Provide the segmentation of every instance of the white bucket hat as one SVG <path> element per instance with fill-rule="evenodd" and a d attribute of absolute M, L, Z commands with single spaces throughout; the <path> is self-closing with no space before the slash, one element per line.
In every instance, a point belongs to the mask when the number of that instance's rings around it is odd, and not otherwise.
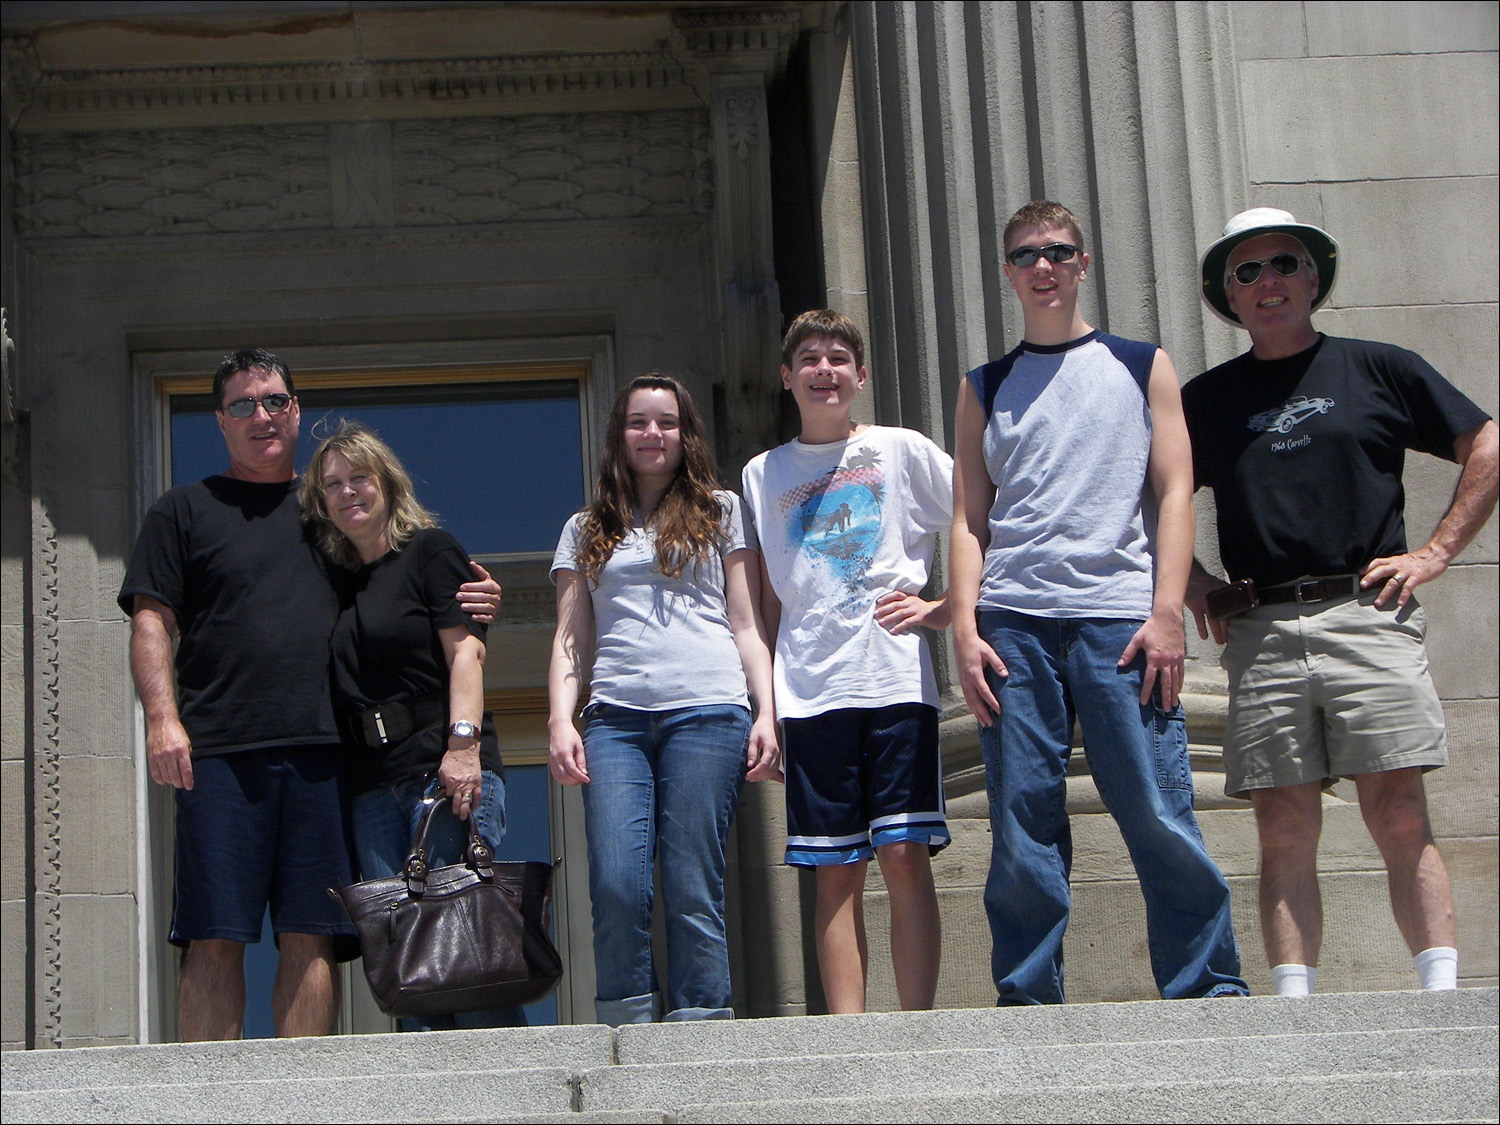
<path fill-rule="evenodd" d="M 1244 211 L 1234 216 L 1226 225 L 1222 236 L 1205 251 L 1200 262 L 1203 300 L 1220 319 L 1235 327 L 1243 327 L 1238 317 L 1230 310 L 1225 292 L 1226 263 L 1234 248 L 1248 239 L 1267 234 L 1285 234 L 1301 241 L 1317 265 L 1319 289 L 1312 303 L 1312 311 L 1317 311 L 1331 295 L 1336 280 L 1338 244 L 1329 234 L 1316 226 L 1298 223 L 1290 212 L 1270 207 L 1259 207 Z"/>

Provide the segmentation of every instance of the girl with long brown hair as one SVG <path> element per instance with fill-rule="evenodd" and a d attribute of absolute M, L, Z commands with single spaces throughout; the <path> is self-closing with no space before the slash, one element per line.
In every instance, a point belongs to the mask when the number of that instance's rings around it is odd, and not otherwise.
<path fill-rule="evenodd" d="M 728 833 L 744 781 L 779 777 L 769 649 L 758 611 L 759 567 L 754 536 L 737 496 L 717 488 L 717 474 L 700 419 L 685 388 L 671 377 L 653 373 L 633 379 L 618 395 L 610 417 L 594 500 L 565 526 L 551 570 L 557 587 L 558 624 L 550 668 L 549 767 L 558 783 L 583 787 L 593 910 L 598 1019 L 608 1024 L 732 1017 L 723 889 Z M 659 855 L 668 950 L 666 995 L 657 986 L 651 947 L 652 870 Z M 585 681 L 591 686 L 582 737 L 574 724 L 574 712 Z"/>

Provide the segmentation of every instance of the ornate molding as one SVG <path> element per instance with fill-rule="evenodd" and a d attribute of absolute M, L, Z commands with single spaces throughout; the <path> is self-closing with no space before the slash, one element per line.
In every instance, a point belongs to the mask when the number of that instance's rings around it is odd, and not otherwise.
<path fill-rule="evenodd" d="M 43 71 L 31 37 L 5 37 L 0 44 L 0 86 L 3 90 L 3 101 L 7 127 L 13 128 L 19 118 L 32 104 L 34 90 Z"/>
<path fill-rule="evenodd" d="M 754 91 L 739 89 L 731 92 L 726 96 L 724 106 L 726 137 L 729 148 L 741 163 L 746 162 L 751 151 L 759 141 L 760 100 Z"/>
<path fill-rule="evenodd" d="M 802 12 L 799 6 L 733 7 L 678 10 L 672 16 L 674 42 L 680 54 L 690 56 L 713 72 L 760 73 L 767 81 L 783 70 L 802 25 Z"/>
<path fill-rule="evenodd" d="M 44 70 L 37 65 L 27 37 L 6 38 L 6 87 L 15 86 L 15 128 L 24 133 L 169 125 L 254 124 L 481 115 L 517 115 L 609 105 L 612 109 L 648 109 L 691 106 L 700 103 L 683 62 L 664 49 L 551 55 L 381 61 L 355 60 L 278 64 Z"/>
<path fill-rule="evenodd" d="M 113 238 L 71 238 L 31 241 L 26 248 L 28 261 L 49 266 L 73 266 L 122 260 L 169 262 L 207 253 L 304 260 L 309 256 L 368 251 L 429 249 L 435 252 L 454 247 L 492 246 L 496 251 L 569 247 L 596 247 L 601 243 L 599 226 L 575 221 L 541 220 L 534 222 L 463 226 L 307 230 L 294 239 L 269 240 L 257 233 L 204 233 L 171 238 L 144 236 Z M 612 245 L 680 246 L 705 228 L 708 215 L 628 218 L 611 222 L 609 236 Z"/>
<path fill-rule="evenodd" d="M 707 215 L 714 209 L 708 114 L 703 109 L 368 122 L 17 135 L 14 150 L 17 234 L 46 238 L 155 236 L 369 227 L 424 227 L 571 219 Z"/>
<path fill-rule="evenodd" d="M 390 122 L 357 122 L 329 126 L 332 222 L 337 229 L 367 226 L 389 227 L 395 225 L 392 128 Z"/>
<path fill-rule="evenodd" d="M 13 423 L 16 419 L 19 397 L 16 390 L 16 378 L 18 371 L 16 364 L 16 345 L 9 333 L 9 309 L 0 307 L 0 381 L 3 381 L 3 413 L 0 413 L 0 422 Z"/>
<path fill-rule="evenodd" d="M 37 951 L 37 995 L 35 1046 L 61 1047 L 63 1037 L 61 879 L 62 857 L 61 802 L 61 664 L 59 631 L 60 587 L 59 543 L 57 532 L 41 499 L 32 497 L 32 515 L 35 532 L 36 588 L 40 597 L 34 627 L 34 652 L 38 696 L 35 748 L 33 846 L 35 850 L 36 910 L 32 948 Z"/>

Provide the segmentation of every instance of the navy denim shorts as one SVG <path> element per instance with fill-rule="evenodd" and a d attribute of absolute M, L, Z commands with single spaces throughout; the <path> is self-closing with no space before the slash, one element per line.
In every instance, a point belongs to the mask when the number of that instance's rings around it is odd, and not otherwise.
<path fill-rule="evenodd" d="M 326 892 L 353 881 L 342 751 L 336 746 L 254 748 L 193 760 L 194 788 L 176 790 L 176 873 L 171 943 L 185 948 L 191 941 L 217 939 L 254 943 L 260 940 L 263 916 L 269 903 L 273 931 L 334 936 L 337 958 L 348 961 L 359 954 L 358 939 L 341 906 Z"/>

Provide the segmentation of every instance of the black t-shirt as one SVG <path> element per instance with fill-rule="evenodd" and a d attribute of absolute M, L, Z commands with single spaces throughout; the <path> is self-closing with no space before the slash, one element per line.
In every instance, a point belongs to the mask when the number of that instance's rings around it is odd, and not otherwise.
<path fill-rule="evenodd" d="M 400 551 L 392 551 L 354 574 L 329 647 L 335 707 L 346 725 L 355 713 L 391 701 L 407 702 L 437 698 L 446 706 L 450 675 L 437 630 L 463 626 L 483 641 L 487 630 L 461 609 L 456 597 L 459 586 L 471 580 L 467 554 L 454 537 L 439 528 L 420 529 Z M 360 790 L 407 781 L 437 770 L 447 746 L 449 719 L 423 727 L 400 743 L 376 751 L 347 739 L 355 755 L 355 786 Z M 498 744 L 490 716 L 486 713 L 481 734 L 480 759 L 482 768 L 501 772 Z"/>
<path fill-rule="evenodd" d="M 1264 362 L 1247 353 L 1190 381 L 1182 394 L 1192 444 L 1196 486 L 1214 489 L 1221 558 L 1232 579 L 1250 578 L 1266 587 L 1306 576 L 1357 573 L 1374 558 L 1405 552 L 1403 468 L 1407 448 L 1454 460 L 1453 440 L 1483 423 L 1488 416 L 1416 354 L 1387 344 L 1323 336 L 1313 348 L 1284 359 Z"/>
<path fill-rule="evenodd" d="M 339 743 L 328 690 L 327 646 L 338 608 L 334 574 L 301 523 L 296 481 L 266 484 L 216 476 L 166 492 L 149 511 L 135 545 L 117 601 L 129 616 L 137 594 L 153 597 L 174 611 L 180 636 L 176 662 L 179 713 L 197 757 L 270 746 Z"/>

